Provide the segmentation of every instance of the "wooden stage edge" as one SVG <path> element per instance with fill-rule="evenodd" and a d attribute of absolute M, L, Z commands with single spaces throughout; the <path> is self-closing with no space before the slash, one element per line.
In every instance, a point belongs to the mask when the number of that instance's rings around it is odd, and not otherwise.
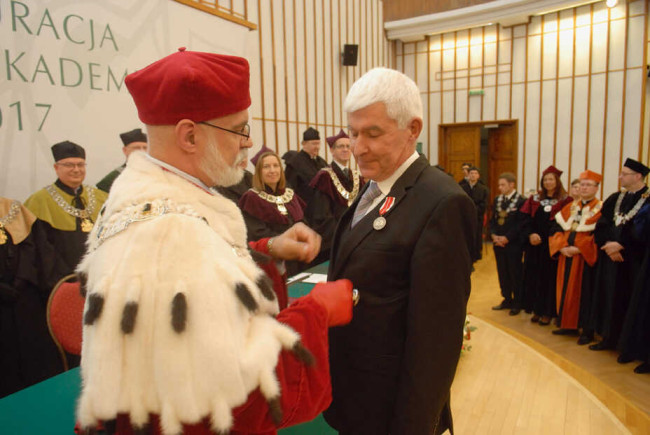
<path fill-rule="evenodd" d="M 650 416 L 629 400 L 593 374 L 529 337 L 499 323 L 474 314 L 470 315 L 501 330 L 527 345 L 545 357 L 587 389 L 605 406 L 634 434 L 650 434 Z"/>

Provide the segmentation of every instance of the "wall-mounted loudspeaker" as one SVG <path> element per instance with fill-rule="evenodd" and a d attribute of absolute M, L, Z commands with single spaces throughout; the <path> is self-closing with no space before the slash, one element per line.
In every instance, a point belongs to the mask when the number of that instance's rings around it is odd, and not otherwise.
<path fill-rule="evenodd" d="M 358 45 L 354 44 L 345 44 L 342 56 L 342 64 L 345 66 L 357 66 L 358 50 Z"/>

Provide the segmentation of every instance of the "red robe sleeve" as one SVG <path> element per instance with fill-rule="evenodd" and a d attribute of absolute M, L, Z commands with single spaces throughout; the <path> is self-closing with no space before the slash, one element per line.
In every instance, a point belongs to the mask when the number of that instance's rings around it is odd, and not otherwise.
<path fill-rule="evenodd" d="M 564 232 L 560 231 L 548 238 L 549 244 L 550 256 L 555 257 L 559 252 L 563 248 L 568 246 L 568 238 L 569 232 Z"/>
<path fill-rule="evenodd" d="M 278 299 L 279 309 L 282 310 L 288 306 L 288 291 L 286 283 L 286 273 L 281 275 L 274 261 L 269 261 L 266 263 L 259 263 L 257 264 L 267 275 L 273 282 L 273 288 Z M 265 238 L 258 240 L 249 242 L 250 249 L 266 255 L 270 255 L 268 251 L 268 240 L 271 238 Z"/>
<path fill-rule="evenodd" d="M 594 238 L 593 232 L 581 232 L 576 235 L 574 246 L 580 249 L 581 254 L 586 262 L 591 266 L 595 264 L 598 254 L 598 249 L 596 244 Z"/>
<path fill-rule="evenodd" d="M 311 296 L 305 296 L 280 313 L 277 318 L 281 322 L 291 327 L 301 335 L 302 342 L 315 358 L 315 366 L 307 367 L 290 352 L 282 351 L 275 372 L 280 383 L 283 418 L 279 427 L 274 425 L 270 417 L 268 404 L 258 389 L 251 393 L 246 403 L 233 411 L 234 419 L 232 434 L 263 433 L 272 434 L 279 428 L 291 426 L 312 420 L 327 408 L 331 401 L 331 385 L 329 371 L 327 312 Z"/>

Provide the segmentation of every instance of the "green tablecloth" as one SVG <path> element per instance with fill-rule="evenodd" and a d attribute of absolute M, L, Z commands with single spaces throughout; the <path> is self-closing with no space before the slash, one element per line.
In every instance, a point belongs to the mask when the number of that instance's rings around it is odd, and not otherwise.
<path fill-rule="evenodd" d="M 75 422 L 75 410 L 76 402 L 80 389 L 80 378 L 79 369 L 75 368 L 6 397 L 0 400 L 0 433 L 15 435 L 68 435 L 73 433 Z M 281 435 L 320 435 L 337 434 L 334 430 L 327 425 L 321 415 L 313 421 L 279 431 Z M 300 282 L 290 285 L 289 290 L 289 296 L 295 298 L 308 294 L 314 285 Z M 306 271 L 314 273 L 327 273 L 327 262 Z"/>

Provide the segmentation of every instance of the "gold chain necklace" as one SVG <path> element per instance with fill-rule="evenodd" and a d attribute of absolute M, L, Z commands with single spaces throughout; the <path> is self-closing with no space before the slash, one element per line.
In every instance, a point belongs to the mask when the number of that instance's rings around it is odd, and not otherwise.
<path fill-rule="evenodd" d="M 0 219 L 0 245 L 6 244 L 8 237 L 5 229 L 6 225 L 13 221 L 18 214 L 20 207 L 20 203 L 17 201 L 13 201 L 10 207 L 8 214 Z"/>
<path fill-rule="evenodd" d="M 337 191 L 347 202 L 348 206 L 350 206 L 358 194 L 359 190 L 360 179 L 358 171 L 352 171 L 353 179 L 353 187 L 351 191 L 347 191 L 336 174 L 333 169 L 328 167 L 323 169 L 328 172 Z"/>
<path fill-rule="evenodd" d="M 96 205 L 96 200 L 94 194 L 94 189 L 84 185 L 83 188 L 87 190 L 88 194 L 88 207 L 85 209 L 79 209 L 68 204 L 65 200 L 56 190 L 53 185 L 48 185 L 45 189 L 59 206 L 67 213 L 75 217 L 82 219 L 81 228 L 83 232 L 88 232 L 92 229 L 93 225 L 91 218 Z"/>
<path fill-rule="evenodd" d="M 284 194 L 278 196 L 269 194 L 263 191 L 259 191 L 252 189 L 259 197 L 267 201 L 276 205 L 278 209 L 281 214 L 286 216 L 289 213 L 284 205 L 288 203 L 292 200 L 294 195 L 294 191 L 290 188 L 286 188 Z"/>

